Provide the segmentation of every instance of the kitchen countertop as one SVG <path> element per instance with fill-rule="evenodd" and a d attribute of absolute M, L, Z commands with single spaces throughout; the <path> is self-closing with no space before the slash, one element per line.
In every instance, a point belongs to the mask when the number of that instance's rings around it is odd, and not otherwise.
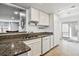
<path fill-rule="evenodd" d="M 37 33 L 12 33 L 4 34 L 0 34 L 0 56 L 12 56 L 21 54 L 27 52 L 31 50 L 32 49 L 25 44 L 24 43 L 23 41 L 29 40 L 41 37 L 50 36 L 48 35 L 53 35 L 53 33 L 51 32 L 39 32 Z"/>
<path fill-rule="evenodd" d="M 4 44 L 0 44 L 0 56 L 16 56 L 23 53 L 27 52 L 31 50 L 31 48 L 29 47 L 21 41 L 17 41 L 19 42 L 8 42 Z"/>
<path fill-rule="evenodd" d="M 0 43 L 4 43 L 2 42 L 6 43 L 4 42 L 17 41 L 26 41 L 26 40 L 38 38 L 47 36 L 52 35 L 54 34 L 51 32 L 42 32 L 32 33 L 28 33 L 24 32 L 26 33 L 23 32 L 21 33 L 10 33 L 4 34 L 0 34 Z"/>

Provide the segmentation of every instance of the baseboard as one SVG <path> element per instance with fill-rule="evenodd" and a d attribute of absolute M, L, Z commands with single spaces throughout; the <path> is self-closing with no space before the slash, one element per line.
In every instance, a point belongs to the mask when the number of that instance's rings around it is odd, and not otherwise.
<path fill-rule="evenodd" d="M 43 54 L 39 55 L 42 56 L 43 56 L 53 49 L 59 46 L 59 44 L 55 46 Z"/>

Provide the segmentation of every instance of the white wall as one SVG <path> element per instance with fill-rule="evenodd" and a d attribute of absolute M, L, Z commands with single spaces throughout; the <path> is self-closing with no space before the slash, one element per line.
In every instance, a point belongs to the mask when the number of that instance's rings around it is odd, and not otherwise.
<path fill-rule="evenodd" d="M 55 13 L 54 16 L 54 40 L 58 40 L 61 39 L 61 23 L 59 18 Z"/>
<path fill-rule="evenodd" d="M 79 20 L 79 16 L 78 15 L 74 15 L 76 16 L 72 16 L 63 18 L 60 19 L 62 23 L 63 22 L 71 22 L 78 21 Z"/>

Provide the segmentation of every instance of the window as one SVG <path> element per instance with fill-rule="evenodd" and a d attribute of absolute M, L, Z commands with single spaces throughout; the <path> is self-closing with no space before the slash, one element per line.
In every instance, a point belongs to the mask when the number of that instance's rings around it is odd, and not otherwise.
<path fill-rule="evenodd" d="M 69 24 L 62 24 L 62 36 L 65 37 L 69 37 Z"/>
<path fill-rule="evenodd" d="M 66 37 L 67 39 L 67 37 L 71 39 L 76 40 L 78 39 L 78 26 L 77 22 L 70 22 L 66 23 L 63 23 L 62 26 L 62 37 Z"/>

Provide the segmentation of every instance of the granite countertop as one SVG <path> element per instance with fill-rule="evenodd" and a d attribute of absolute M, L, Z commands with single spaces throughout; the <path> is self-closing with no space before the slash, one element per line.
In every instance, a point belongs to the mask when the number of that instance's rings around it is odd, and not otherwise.
<path fill-rule="evenodd" d="M 53 34 L 53 32 L 39 32 L 33 33 L 21 32 L 18 32 L 14 33 L 0 33 L 0 36 L 6 36 L 10 35 L 8 36 L 19 35 L 47 35 L 45 34 L 49 35 L 47 34 Z"/>
<path fill-rule="evenodd" d="M 24 32 L 26 33 L 22 32 L 24 33 L 10 33 L 4 34 L 0 34 L 0 43 L 13 41 L 25 41 L 29 39 L 33 39 L 43 37 L 51 35 L 53 35 L 53 33 L 51 32 L 42 32 L 32 33 L 28 33 Z"/>
<path fill-rule="evenodd" d="M 45 32 L 31 33 L 26 33 L 22 32 L 24 33 L 10 33 L 4 34 L 0 34 L 0 56 L 7 56 L 5 55 L 10 56 L 17 55 L 27 52 L 31 50 L 32 49 L 25 44 L 24 43 L 23 41 L 25 41 L 37 38 L 41 37 L 50 36 L 48 35 L 53 35 L 53 33 L 51 32 Z"/>
<path fill-rule="evenodd" d="M 31 48 L 29 47 L 21 41 L 17 41 L 19 42 L 8 42 L 4 44 L 0 44 L 0 56 L 16 56 L 23 53 L 27 52 L 31 50 Z"/>

